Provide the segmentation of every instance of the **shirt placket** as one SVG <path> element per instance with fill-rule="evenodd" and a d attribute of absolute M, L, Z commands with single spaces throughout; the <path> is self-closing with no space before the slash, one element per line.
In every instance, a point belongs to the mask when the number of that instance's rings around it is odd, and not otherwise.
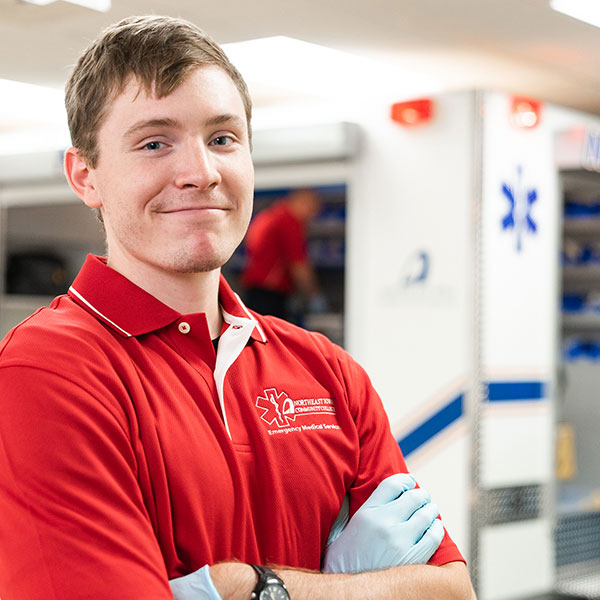
<path fill-rule="evenodd" d="M 254 321 L 248 319 L 235 317 L 226 314 L 225 319 L 230 326 L 227 329 L 221 336 L 219 342 L 214 373 L 214 378 L 225 427 L 230 438 L 233 440 L 227 417 L 224 394 L 224 383 L 227 372 L 231 366 L 239 356 L 246 345 L 256 324 Z"/>

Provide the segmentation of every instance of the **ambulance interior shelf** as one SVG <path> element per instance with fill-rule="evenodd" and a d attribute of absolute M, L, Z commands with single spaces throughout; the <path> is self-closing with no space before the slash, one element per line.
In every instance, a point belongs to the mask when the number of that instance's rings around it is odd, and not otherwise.
<path fill-rule="evenodd" d="M 600 174 L 578 171 L 561 172 L 564 195 L 563 238 L 561 257 L 562 265 L 562 310 L 563 360 L 568 362 L 580 360 L 600 361 Z"/>
<path fill-rule="evenodd" d="M 556 416 L 557 426 L 556 479 L 556 519 L 554 527 L 556 578 L 556 590 L 563 594 L 586 598 L 599 598 L 600 544 L 600 477 L 597 458 L 600 454 L 600 405 L 597 401 L 597 391 L 600 385 L 600 266 L 600 174 L 577 169 L 558 171 L 563 193 L 563 217 L 561 263 L 562 279 L 561 343 L 562 355 L 559 365 Z"/>
<path fill-rule="evenodd" d="M 596 399 L 597 391 L 600 387 L 600 243 L 600 173 L 578 170 L 560 171 L 564 203 L 561 262 L 562 272 L 562 362 L 559 378 L 561 390 L 557 417 L 559 422 L 558 487 L 558 509 L 561 514 L 600 512 L 600 473 L 597 467 L 597 458 L 600 454 L 600 438 L 597 434 L 600 423 L 600 406 Z"/>

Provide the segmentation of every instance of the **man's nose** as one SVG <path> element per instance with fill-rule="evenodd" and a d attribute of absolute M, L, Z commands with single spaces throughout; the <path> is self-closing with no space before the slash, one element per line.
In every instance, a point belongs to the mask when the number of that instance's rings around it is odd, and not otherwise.
<path fill-rule="evenodd" d="M 208 190 L 218 185 L 221 181 L 221 176 L 217 165 L 217 161 L 203 140 L 193 140 L 185 144 L 183 148 L 183 152 L 178 153 L 176 168 L 176 185 L 181 188 L 192 187 L 201 190 Z"/>

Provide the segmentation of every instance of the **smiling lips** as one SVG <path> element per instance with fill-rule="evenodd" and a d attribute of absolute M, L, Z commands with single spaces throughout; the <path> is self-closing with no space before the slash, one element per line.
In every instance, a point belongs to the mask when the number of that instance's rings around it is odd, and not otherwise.
<path fill-rule="evenodd" d="M 183 213 L 188 212 L 205 212 L 226 211 L 230 210 L 229 208 L 220 206 L 198 206 L 194 205 L 192 206 L 186 206 L 174 208 L 164 209 L 156 211 L 157 212 L 163 214 Z"/>

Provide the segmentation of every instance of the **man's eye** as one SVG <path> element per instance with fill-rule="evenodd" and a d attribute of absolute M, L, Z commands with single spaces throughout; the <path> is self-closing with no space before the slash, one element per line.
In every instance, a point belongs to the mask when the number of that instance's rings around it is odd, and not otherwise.
<path fill-rule="evenodd" d="M 212 145 L 223 146 L 228 145 L 232 142 L 232 138 L 229 136 L 219 136 L 215 138 L 209 143 Z"/>
<path fill-rule="evenodd" d="M 151 141 L 147 143 L 146 143 L 143 148 L 147 150 L 153 151 L 161 149 L 163 145 L 162 142 L 156 141 Z"/>

